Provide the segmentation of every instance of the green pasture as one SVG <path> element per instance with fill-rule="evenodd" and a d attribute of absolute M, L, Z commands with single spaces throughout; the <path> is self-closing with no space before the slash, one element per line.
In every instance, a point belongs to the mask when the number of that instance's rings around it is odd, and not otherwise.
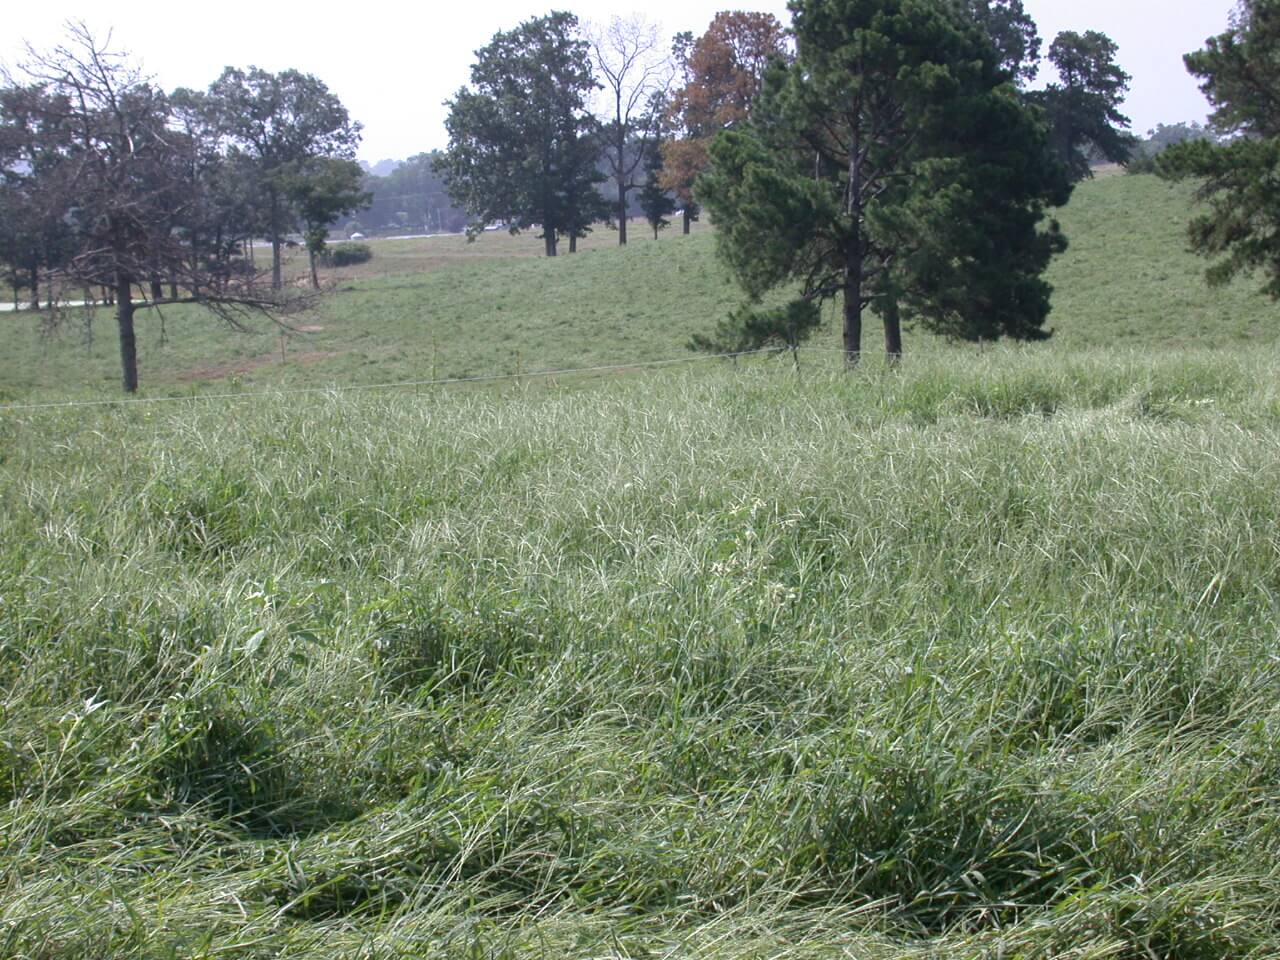
<path fill-rule="evenodd" d="M 460 237 L 374 242 L 375 259 L 367 265 L 328 273 L 332 292 L 312 314 L 288 318 L 289 329 L 252 317 L 241 332 L 194 309 L 140 313 L 139 360 L 144 395 L 270 386 L 324 386 L 478 376 L 685 357 L 690 335 L 708 332 L 741 296 L 714 256 L 714 232 L 702 226 L 689 238 L 667 230 L 658 242 L 638 228 L 629 247 L 618 249 L 612 231 L 597 229 L 578 255 L 542 259 L 540 242 L 528 235 L 484 234 L 473 244 Z M 1049 273 L 1056 290 L 1050 324 L 1056 331 L 1045 352 L 1271 344 L 1275 338 L 1274 307 L 1245 281 L 1214 291 L 1203 284 L 1203 262 L 1183 250 L 1191 191 L 1148 176 L 1110 176 L 1082 184 L 1060 218 L 1072 245 Z M 0 314 L 11 331 L 10 347 L 0 359 L 0 396 L 42 399 L 117 395 L 119 361 L 110 309 L 99 306 L 86 326 L 86 311 L 71 307 L 60 315 Z M 925 333 L 908 336 L 907 356 L 949 349 Z M 839 347 L 838 321 L 832 310 L 828 327 L 814 342 L 822 349 Z M 867 351 L 874 357 L 878 343 L 873 316 L 867 327 Z M 967 357 L 975 347 L 957 347 Z"/>
<path fill-rule="evenodd" d="M 12 316 L 0 414 L 0 956 L 19 958 L 546 958 L 1231 960 L 1280 956 L 1280 359 L 1270 305 L 1245 284 L 1206 292 L 1178 237 L 1188 194 L 1151 178 L 1115 177 L 1084 184 L 1062 218 L 1074 245 L 1055 269 L 1057 336 L 1045 346 L 948 346 L 913 332 L 903 366 L 842 371 L 833 329 L 801 356 L 706 362 L 591 378 L 528 376 L 487 386 L 338 391 L 327 387 L 685 356 L 684 341 L 737 301 L 705 231 L 540 260 L 525 237 L 388 243 L 283 345 L 274 327 L 241 334 L 176 310 L 143 334 L 144 403 L 28 409 L 32 400 L 117 397 L 114 345 L 105 319 L 84 344 L 71 317 L 41 340 L 31 315 Z"/>

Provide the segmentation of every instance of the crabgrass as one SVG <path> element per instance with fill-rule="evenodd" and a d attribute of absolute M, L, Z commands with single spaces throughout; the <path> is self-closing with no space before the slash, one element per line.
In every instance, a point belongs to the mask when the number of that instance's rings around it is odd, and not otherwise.
<path fill-rule="evenodd" d="M 923 358 L 896 372 L 830 373 L 809 357 L 800 378 L 783 363 L 726 364 L 575 389 L 312 395 L 11 413 L 0 423 L 0 955 L 20 957 L 1178 957 L 1268 957 L 1280 952 L 1280 518 L 1280 358 L 1273 350 L 1060 356 L 1028 349 Z"/>

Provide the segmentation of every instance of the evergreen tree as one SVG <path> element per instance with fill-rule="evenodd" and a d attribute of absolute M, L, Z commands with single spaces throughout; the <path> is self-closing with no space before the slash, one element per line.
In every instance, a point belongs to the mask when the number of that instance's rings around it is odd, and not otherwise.
<path fill-rule="evenodd" d="M 779 307 L 765 308 L 753 304 L 741 305 L 719 322 L 710 335 L 694 335 L 689 342 L 690 349 L 721 355 L 734 355 L 772 348 L 777 350 L 790 349 L 794 358 L 799 347 L 821 324 L 821 313 L 819 304 L 809 300 L 798 299 Z"/>
<path fill-rule="evenodd" d="M 653 150 L 646 161 L 646 173 L 647 177 L 640 195 L 640 204 L 648 222 L 653 230 L 655 240 L 658 239 L 659 231 L 670 224 L 666 217 L 676 211 L 676 205 L 672 196 L 661 184 L 662 162 L 662 153 L 658 150 Z"/>
<path fill-rule="evenodd" d="M 1034 81 L 1039 71 L 1041 40 L 1035 22 L 1025 10 L 1022 0 L 963 0 L 963 7 L 968 16 L 986 32 L 997 49 L 1002 67 L 1010 72 L 1018 83 Z"/>
<path fill-rule="evenodd" d="M 1208 40 L 1205 49 L 1185 56 L 1186 69 L 1201 80 L 1201 88 L 1214 108 L 1210 118 L 1215 129 L 1232 136 L 1222 143 L 1203 138 L 1171 146 L 1157 159 L 1157 172 L 1171 180 L 1194 179 L 1200 181 L 1198 198 L 1209 205 L 1208 211 L 1192 219 L 1189 232 L 1192 249 L 1205 256 L 1218 258 L 1207 271 L 1208 282 L 1222 285 L 1241 273 L 1261 268 L 1267 276 L 1263 289 L 1274 299 L 1280 299 L 1280 194 L 1274 187 L 1280 175 L 1280 0 L 1244 0 L 1225 32 Z"/>
<path fill-rule="evenodd" d="M 842 299 L 845 357 L 856 364 L 861 352 L 863 309 L 875 303 L 884 321 L 886 350 L 891 359 L 900 355 L 902 313 L 955 336 L 1036 336 L 1048 313 L 1048 290 L 1038 275 L 1061 241 L 1039 231 L 1046 205 L 1064 202 L 1069 190 L 1060 168 L 1048 154 L 1043 128 L 1017 95 L 1002 56 L 983 29 L 948 0 L 803 0 L 794 4 L 795 64 L 776 64 L 768 75 L 750 124 L 724 131 L 711 146 L 712 168 L 698 183 L 698 192 L 717 224 L 719 250 L 753 300 L 777 286 L 798 282 L 803 300 Z"/>
<path fill-rule="evenodd" d="M 1105 34 L 1095 31 L 1080 33 L 1064 30 L 1051 44 L 1048 57 L 1058 72 L 1059 81 L 1028 95 L 1030 101 L 1044 108 L 1049 123 L 1052 146 L 1060 162 L 1065 165 L 1073 182 L 1091 177 L 1090 162 L 1096 158 L 1122 164 L 1128 161 L 1136 141 L 1127 131 L 1130 120 L 1119 111 L 1131 78 L 1116 62 L 1118 46 Z"/>

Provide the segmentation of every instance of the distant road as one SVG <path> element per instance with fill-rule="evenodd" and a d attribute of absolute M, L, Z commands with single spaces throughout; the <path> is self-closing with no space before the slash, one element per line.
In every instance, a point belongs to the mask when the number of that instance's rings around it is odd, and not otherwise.
<path fill-rule="evenodd" d="M 382 236 L 366 237 L 364 241 L 355 241 L 358 242 L 385 240 L 402 240 L 427 239 L 441 237 L 462 236 L 465 234 L 459 233 L 430 233 L 428 234 L 398 235 L 392 236 Z"/>
<path fill-rule="evenodd" d="M 82 307 L 86 305 L 86 301 L 59 301 L 57 306 L 64 307 Z M 0 304 L 0 312 L 15 312 L 15 307 L 12 302 Z M 32 308 L 29 303 L 22 303 L 16 308 L 24 312 L 30 312 Z M 42 305 L 39 309 L 44 311 L 45 307 Z M 102 305 L 102 304 L 95 302 L 95 305 Z"/>

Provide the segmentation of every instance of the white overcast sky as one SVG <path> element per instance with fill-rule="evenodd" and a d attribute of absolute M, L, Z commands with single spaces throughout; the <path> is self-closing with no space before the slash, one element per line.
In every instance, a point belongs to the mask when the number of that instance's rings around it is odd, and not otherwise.
<path fill-rule="evenodd" d="M 789 25 L 785 0 L 731 3 L 708 0 L 651 0 L 642 6 L 635 0 L 567 0 L 542 6 L 534 0 L 472 0 L 363 3 L 342 2 L 191 4 L 137 0 L 87 3 L 51 1 L 9 3 L 0 23 L 0 62 L 12 67 L 21 61 L 24 41 L 44 50 L 60 40 L 67 20 L 82 20 L 98 35 L 113 30 L 113 47 L 130 52 L 163 87 L 206 87 L 226 65 L 262 67 L 273 71 L 294 68 L 320 77 L 365 127 L 360 157 L 373 163 L 382 158 L 402 159 L 445 144 L 443 104 L 467 79 L 474 52 L 495 34 L 552 8 L 573 10 L 583 21 L 639 12 L 660 24 L 667 36 L 686 29 L 700 35 L 719 9 L 753 9 L 771 12 Z M 1203 121 L 1207 105 L 1182 63 L 1182 54 L 1201 47 L 1208 36 L 1224 31 L 1235 0 L 1024 0 L 1047 44 L 1059 30 L 1102 30 L 1119 44 L 1119 63 L 1134 77 L 1126 107 L 1134 131 L 1141 134 L 1159 122 Z"/>

